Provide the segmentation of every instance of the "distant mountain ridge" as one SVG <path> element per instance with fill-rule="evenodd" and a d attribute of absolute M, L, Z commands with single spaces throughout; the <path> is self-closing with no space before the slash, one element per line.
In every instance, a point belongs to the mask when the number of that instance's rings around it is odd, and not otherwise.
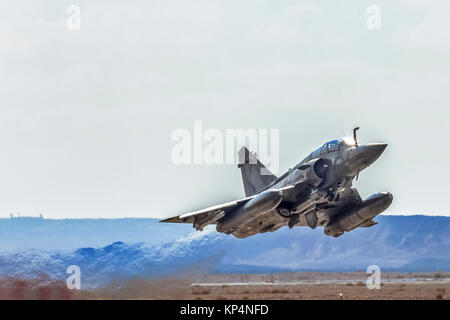
<path fill-rule="evenodd" d="M 344 271 L 365 270 L 369 265 L 376 264 L 384 271 L 450 271 L 450 217 L 434 216 L 382 216 L 375 218 L 379 225 L 369 228 L 358 228 L 337 239 L 325 236 L 322 229 L 296 228 L 292 230 L 283 228 L 273 233 L 260 234 L 246 239 L 239 239 L 216 232 L 213 226 L 197 233 L 190 225 L 160 223 L 155 219 L 74 219 L 60 220 L 38 219 L 0 219 L 0 276 L 32 277 L 42 273 L 54 278 L 67 278 L 66 267 L 75 264 L 80 266 L 85 282 L 94 285 L 106 284 L 113 279 L 135 277 L 156 277 L 186 270 L 204 272 L 233 273 L 237 272 L 258 273 L 311 270 L 334 271 Z"/>

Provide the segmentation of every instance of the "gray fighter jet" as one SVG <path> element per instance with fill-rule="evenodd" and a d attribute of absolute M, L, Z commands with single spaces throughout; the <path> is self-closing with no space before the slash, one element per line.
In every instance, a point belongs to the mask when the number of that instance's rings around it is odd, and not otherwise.
<path fill-rule="evenodd" d="M 274 176 L 245 146 L 239 152 L 239 165 L 243 180 L 246 198 L 218 205 L 167 219 L 161 222 L 190 223 L 199 231 L 209 224 L 216 224 L 217 231 L 243 238 L 259 233 L 272 232 L 284 226 L 291 228 L 295 226 L 323 227 L 326 235 L 337 237 L 358 227 L 370 227 L 376 224 L 372 219 L 390 206 L 393 196 L 387 192 L 376 193 L 363 201 L 356 189 L 352 187 L 352 181 L 363 170 L 376 161 L 386 148 L 387 144 L 376 144 L 358 145 L 356 131 L 360 128 L 354 128 L 353 139 L 338 139 L 329 141 L 314 151 L 294 167 L 279 177 Z"/>

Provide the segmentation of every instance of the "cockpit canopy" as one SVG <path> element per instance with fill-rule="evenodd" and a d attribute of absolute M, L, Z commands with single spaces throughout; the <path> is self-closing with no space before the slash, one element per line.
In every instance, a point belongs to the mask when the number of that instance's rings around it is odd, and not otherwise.
<path fill-rule="evenodd" d="M 355 146 L 355 143 L 353 139 L 349 138 L 345 138 L 341 139 L 337 139 L 326 142 L 325 144 L 318 148 L 302 161 L 301 164 L 305 163 L 313 159 L 319 158 L 322 156 L 321 155 L 330 153 L 349 148 Z"/>

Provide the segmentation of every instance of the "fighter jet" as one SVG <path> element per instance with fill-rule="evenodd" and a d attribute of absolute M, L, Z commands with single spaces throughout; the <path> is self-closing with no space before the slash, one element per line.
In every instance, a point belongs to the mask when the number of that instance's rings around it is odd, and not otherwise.
<path fill-rule="evenodd" d="M 238 166 L 241 170 L 246 198 L 218 205 L 201 210 L 172 217 L 160 222 L 191 223 L 198 231 L 210 224 L 216 224 L 216 230 L 221 233 L 230 234 L 238 238 L 245 238 L 260 233 L 273 232 L 286 225 L 291 229 L 295 226 L 323 227 L 326 235 L 337 237 L 358 227 L 370 227 L 378 223 L 372 219 L 389 207 L 394 197 L 388 192 L 381 192 L 362 200 L 357 190 L 352 187 L 353 180 L 358 178 L 360 172 L 368 167 L 378 159 L 388 144 L 374 143 L 359 146 L 356 135 L 359 126 L 353 130 L 353 138 L 336 139 L 327 142 L 311 153 L 298 164 L 279 177 L 274 176 L 257 158 L 255 154 L 244 147 L 238 153 L 239 157 Z"/>

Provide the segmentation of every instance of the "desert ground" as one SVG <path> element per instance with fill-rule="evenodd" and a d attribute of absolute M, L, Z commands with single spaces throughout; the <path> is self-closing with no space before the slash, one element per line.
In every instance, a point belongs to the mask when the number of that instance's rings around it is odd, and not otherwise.
<path fill-rule="evenodd" d="M 450 299 L 450 273 L 441 272 L 435 273 L 382 273 L 380 289 L 368 289 L 366 282 L 369 275 L 364 272 L 332 273 L 312 272 L 266 274 L 228 274 L 176 276 L 162 279 L 144 280 L 137 278 L 111 284 L 101 289 L 68 290 L 63 281 L 51 281 L 47 279 L 23 280 L 12 278 L 5 278 L 0 280 L 0 299 L 176 299 L 205 300 L 256 299 L 261 300 L 282 299 L 305 300 L 339 299 L 344 300 L 372 300 L 379 299 L 386 300 L 399 299 L 403 300 L 422 299 Z"/>

